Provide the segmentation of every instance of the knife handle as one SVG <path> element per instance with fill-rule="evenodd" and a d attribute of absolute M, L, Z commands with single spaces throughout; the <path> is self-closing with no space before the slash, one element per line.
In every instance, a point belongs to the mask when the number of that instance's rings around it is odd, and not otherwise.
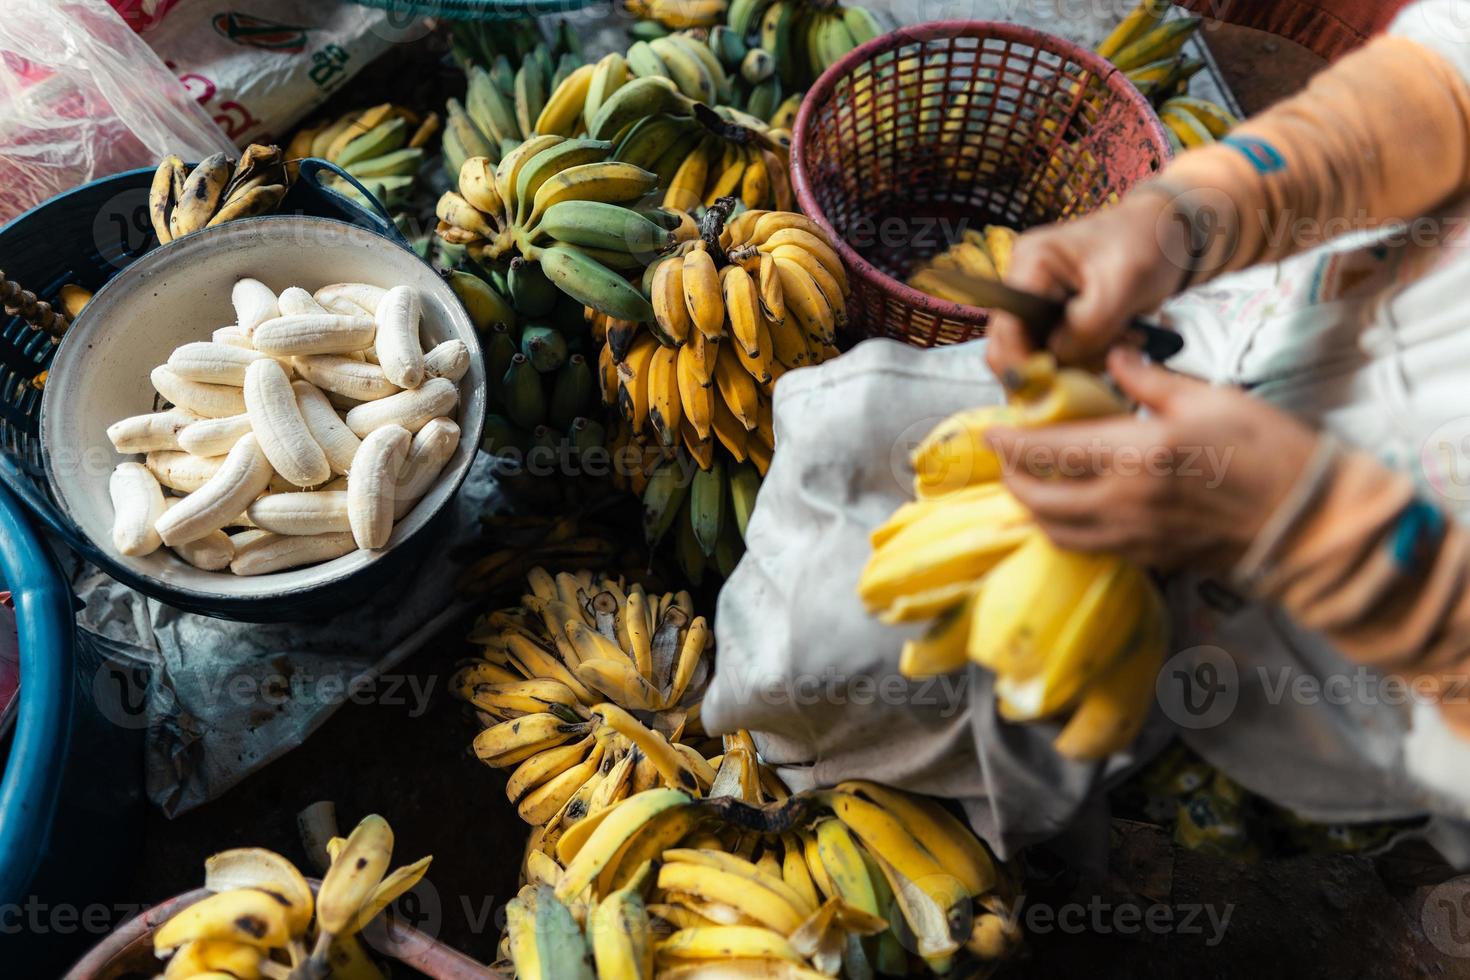
<path fill-rule="evenodd" d="M 1142 317 L 1134 317 L 1124 327 L 1139 343 L 1140 348 L 1153 362 L 1161 364 L 1179 353 L 1184 346 L 1184 338 L 1179 333 L 1165 328 Z M 1037 313 L 1046 315 L 1037 315 L 1027 319 L 1027 326 L 1034 348 L 1045 349 L 1052 333 L 1065 319 L 1065 305 L 1058 301 L 1039 298 Z M 1049 308 L 1043 312 L 1040 308 L 1040 303 L 1047 303 Z"/>

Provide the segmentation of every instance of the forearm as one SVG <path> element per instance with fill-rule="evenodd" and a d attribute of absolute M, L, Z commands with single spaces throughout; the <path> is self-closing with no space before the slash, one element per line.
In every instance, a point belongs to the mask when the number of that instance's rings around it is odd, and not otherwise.
<path fill-rule="evenodd" d="M 1325 444 L 1317 461 L 1306 469 L 1296 493 L 1285 503 L 1237 571 L 1242 581 L 1256 596 L 1276 602 L 1302 626 L 1321 631 L 1346 658 L 1409 678 L 1417 690 L 1437 699 L 1447 723 L 1461 736 L 1470 739 L 1470 703 L 1462 681 L 1470 667 L 1470 534 L 1415 495 L 1410 479 L 1385 467 L 1365 454 L 1340 452 Z"/>
<path fill-rule="evenodd" d="M 1156 186 L 1174 200 L 1182 218 L 1194 226 L 1196 250 L 1186 284 L 1195 284 L 1216 275 L 1287 257 L 1344 231 L 1415 219 L 1470 189 L 1470 87 L 1460 66 L 1425 44 L 1402 36 L 1384 36 L 1325 70 L 1302 92 L 1238 127 L 1221 143 L 1182 155 L 1161 174 Z"/>

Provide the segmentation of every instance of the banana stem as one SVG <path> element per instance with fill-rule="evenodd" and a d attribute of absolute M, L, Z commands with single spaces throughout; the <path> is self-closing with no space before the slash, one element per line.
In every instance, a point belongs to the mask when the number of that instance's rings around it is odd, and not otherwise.
<path fill-rule="evenodd" d="M 696 121 L 708 131 L 718 137 L 743 147 L 753 143 L 763 149 L 779 154 L 787 153 L 786 148 L 763 132 L 754 128 L 728 120 L 704 103 L 694 103 L 693 114 Z"/>
<path fill-rule="evenodd" d="M 55 309 L 48 303 L 38 299 L 36 295 L 0 271 L 0 302 L 7 314 L 19 317 L 35 329 L 47 334 L 55 342 L 62 337 L 70 325 L 70 321 L 64 313 Z"/>
<path fill-rule="evenodd" d="M 700 233 L 716 263 L 721 264 L 726 261 L 726 255 L 720 243 L 720 237 L 730 213 L 739 202 L 735 196 L 726 196 L 715 201 L 706 211 L 700 222 Z"/>

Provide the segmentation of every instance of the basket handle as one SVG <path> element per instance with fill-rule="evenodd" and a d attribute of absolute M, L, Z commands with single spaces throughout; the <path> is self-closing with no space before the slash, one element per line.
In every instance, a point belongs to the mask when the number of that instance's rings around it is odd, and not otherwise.
<path fill-rule="evenodd" d="M 334 204 L 347 206 L 359 213 L 373 229 L 406 249 L 411 249 L 411 245 L 396 226 L 391 215 L 376 198 L 353 176 L 330 161 L 314 157 L 300 160 L 298 164 L 299 183 L 313 193 L 319 195 L 329 195 Z M 343 179 L 359 191 L 370 204 L 370 208 L 334 189 L 323 180 L 323 171 L 330 177 Z"/>

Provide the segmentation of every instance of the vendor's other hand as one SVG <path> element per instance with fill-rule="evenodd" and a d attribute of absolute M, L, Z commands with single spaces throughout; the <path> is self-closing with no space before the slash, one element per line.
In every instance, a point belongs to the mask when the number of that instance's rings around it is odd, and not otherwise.
<path fill-rule="evenodd" d="M 1233 568 L 1298 478 L 1314 450 L 1318 435 L 1285 413 L 1234 388 L 1212 386 L 1150 365 L 1133 349 L 1116 348 L 1107 356 L 1107 367 L 1123 392 L 1152 412 L 1149 417 L 1126 415 L 1027 430 L 1007 429 L 994 432 L 990 440 L 1002 458 L 1007 486 L 1034 514 L 1041 528 L 1061 547 L 1078 551 L 1117 553 L 1149 566 L 1223 572 Z"/>
<path fill-rule="evenodd" d="M 1099 367 L 1108 349 L 1121 339 L 1126 323 L 1134 316 L 1154 310 L 1182 286 L 1186 272 L 1167 255 L 1183 255 L 1189 230 L 1171 215 L 1171 197 L 1160 193 L 1134 193 L 1116 205 L 1076 221 L 1032 229 L 1018 238 L 1005 280 L 1012 286 L 1066 301 L 1065 320 L 1052 334 L 1048 346 L 1062 364 Z M 998 377 L 1018 366 L 1033 349 L 1025 325 L 1015 316 L 996 310 L 988 326 L 988 362 Z"/>

